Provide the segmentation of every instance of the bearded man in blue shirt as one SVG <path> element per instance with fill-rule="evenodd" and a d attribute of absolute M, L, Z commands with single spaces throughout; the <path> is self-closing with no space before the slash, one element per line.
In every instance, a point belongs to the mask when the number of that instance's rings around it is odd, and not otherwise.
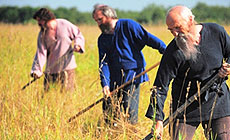
<path fill-rule="evenodd" d="M 115 120 L 119 118 L 121 112 L 127 114 L 126 117 L 129 123 L 134 124 L 138 123 L 138 109 L 139 101 L 140 83 L 148 81 L 148 77 L 147 74 L 142 75 L 140 78 L 136 79 L 128 86 L 121 90 L 115 95 L 111 95 L 111 92 L 119 86 L 128 81 L 132 79 L 137 75 L 144 71 L 146 63 L 143 55 L 141 51 L 146 45 L 150 46 L 154 49 L 158 49 L 161 54 L 163 53 L 166 47 L 163 41 L 148 32 L 138 23 L 130 19 L 118 19 L 115 10 L 110 7 L 106 5 L 95 5 L 92 15 L 94 19 L 97 23 L 102 32 L 98 39 L 99 59 L 99 63 L 101 83 L 105 97 L 109 97 L 103 103 L 103 110 L 106 122 L 110 124 L 111 116 Z"/>

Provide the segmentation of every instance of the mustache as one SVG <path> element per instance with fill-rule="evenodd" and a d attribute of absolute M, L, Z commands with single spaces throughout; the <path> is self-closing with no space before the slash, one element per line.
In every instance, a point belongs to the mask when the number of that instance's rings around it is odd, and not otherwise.
<path fill-rule="evenodd" d="M 186 35 L 182 33 L 179 33 L 178 36 L 175 37 L 176 43 L 179 48 L 183 50 L 187 48 L 187 43 L 188 39 Z"/>
<path fill-rule="evenodd" d="M 197 48 L 191 40 L 192 40 L 192 35 L 190 34 L 186 34 L 180 33 L 176 38 L 175 36 L 175 40 L 178 47 L 183 53 L 186 59 L 187 60 L 191 59 L 192 61 L 196 61 L 197 59 L 198 53 L 199 55 L 199 50 Z"/>

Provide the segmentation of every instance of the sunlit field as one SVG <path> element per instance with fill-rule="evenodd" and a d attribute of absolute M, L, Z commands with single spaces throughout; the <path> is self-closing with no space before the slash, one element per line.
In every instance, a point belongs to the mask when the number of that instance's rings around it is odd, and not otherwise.
<path fill-rule="evenodd" d="M 136 140 L 144 138 L 150 131 L 152 125 L 152 121 L 145 117 L 150 97 L 150 89 L 154 81 L 157 69 L 157 67 L 148 73 L 150 81 L 142 84 L 141 88 L 139 110 L 139 123 L 134 126 L 130 126 L 124 121 L 119 121 L 119 128 L 110 128 L 103 124 L 102 104 L 100 103 L 91 109 L 75 119 L 69 124 L 68 119 L 73 116 L 81 110 L 103 97 L 102 90 L 100 84 L 98 69 L 98 61 L 97 38 L 101 31 L 95 26 L 80 25 L 79 27 L 86 40 L 86 53 L 82 54 L 75 53 L 77 65 L 76 74 L 76 90 L 72 93 L 61 93 L 56 88 L 52 88 L 48 93 L 43 94 L 43 77 L 37 80 L 29 86 L 23 91 L 20 89 L 31 80 L 30 75 L 31 67 L 36 49 L 37 36 L 40 28 L 36 25 L 12 25 L 0 24 L 0 48 L 1 52 L 0 63 L 0 130 L 0 140 L 13 139 L 42 139 L 51 140 L 55 139 L 76 140 L 105 140 L 109 139 L 114 140 Z M 167 29 L 165 25 L 159 26 L 143 26 L 150 32 L 163 40 L 167 45 L 173 37 Z M 146 46 L 143 51 L 147 64 L 146 69 L 160 61 L 161 55 L 155 50 Z M 193 139 L 198 140 L 205 139 L 202 128 L 200 126 Z M 168 96 L 165 105 L 166 118 L 168 116 L 170 100 L 170 96 Z M 167 126 L 164 130 L 164 135 L 163 139 L 170 139 Z M 225 26 L 229 34 L 230 26 Z"/>

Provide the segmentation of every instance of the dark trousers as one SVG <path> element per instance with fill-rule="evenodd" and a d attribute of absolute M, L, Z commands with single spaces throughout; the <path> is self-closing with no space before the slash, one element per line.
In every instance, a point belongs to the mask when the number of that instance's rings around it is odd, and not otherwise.
<path fill-rule="evenodd" d="M 63 71 L 59 73 L 51 74 L 45 74 L 44 83 L 44 90 L 47 91 L 49 90 L 51 84 L 60 84 L 61 86 L 61 90 L 62 92 L 65 88 L 66 91 L 74 91 L 75 70 L 73 69 L 74 70 L 69 70 Z"/>
<path fill-rule="evenodd" d="M 114 94 L 111 98 L 107 98 L 107 99 L 103 101 L 102 107 L 103 107 L 104 118 L 106 123 L 110 123 L 111 119 L 112 120 L 120 119 L 121 113 L 124 113 L 128 122 L 132 124 L 136 124 L 138 121 L 138 112 L 139 100 L 140 86 L 139 84 L 137 85 L 132 85 L 128 86 L 121 90 L 117 93 Z"/>
<path fill-rule="evenodd" d="M 209 140 L 230 140 L 230 116 L 226 116 L 228 117 L 218 118 L 220 119 L 215 119 L 211 121 L 211 128 L 208 134 L 210 134 L 207 136 Z M 200 123 L 199 122 L 195 123 L 184 123 L 174 122 L 173 127 L 173 140 L 177 140 L 181 139 L 179 138 L 179 134 L 183 140 L 192 140 L 193 134 L 194 136 L 195 131 L 198 127 Z M 206 134 L 209 123 L 209 121 L 203 121 L 202 124 L 203 130 L 204 128 L 205 134 Z"/>

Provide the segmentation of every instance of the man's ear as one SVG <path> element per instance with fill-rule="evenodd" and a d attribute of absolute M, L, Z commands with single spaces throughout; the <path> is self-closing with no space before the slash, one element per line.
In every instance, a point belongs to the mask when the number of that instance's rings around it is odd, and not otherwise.
<path fill-rule="evenodd" d="M 191 27 L 192 26 L 194 22 L 194 18 L 191 16 L 190 15 L 187 23 L 188 27 Z"/>
<path fill-rule="evenodd" d="M 194 21 L 194 17 L 193 16 L 189 16 L 189 21 L 192 25 Z"/>

